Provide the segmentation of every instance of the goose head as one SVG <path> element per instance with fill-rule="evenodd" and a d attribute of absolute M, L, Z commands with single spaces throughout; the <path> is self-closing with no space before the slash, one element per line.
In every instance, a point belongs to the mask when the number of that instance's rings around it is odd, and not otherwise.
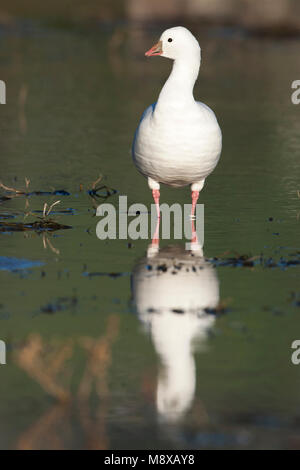
<path fill-rule="evenodd" d="M 174 60 L 190 57 L 199 60 L 201 54 L 201 50 L 198 42 L 191 32 L 184 27 L 178 26 L 166 30 L 163 32 L 158 42 L 150 49 L 144 54 L 148 57 L 158 55 Z"/>

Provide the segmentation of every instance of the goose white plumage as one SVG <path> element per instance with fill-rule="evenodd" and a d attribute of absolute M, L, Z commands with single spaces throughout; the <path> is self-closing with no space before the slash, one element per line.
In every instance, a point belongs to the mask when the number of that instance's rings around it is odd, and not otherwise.
<path fill-rule="evenodd" d="M 222 134 L 214 112 L 205 104 L 194 100 L 193 89 L 198 76 L 201 59 L 201 50 L 198 42 L 189 30 L 180 26 L 165 30 L 158 41 L 146 54 L 146 56 L 158 55 L 174 60 L 172 71 L 161 91 L 157 102 L 151 105 L 144 111 L 135 135 L 133 145 L 133 160 L 138 170 L 147 178 L 159 214 L 160 182 L 175 187 L 191 185 L 192 195 L 192 215 L 195 208 L 199 194 L 204 185 L 206 177 L 213 171 L 217 164 L 221 153 L 222 143 Z"/>

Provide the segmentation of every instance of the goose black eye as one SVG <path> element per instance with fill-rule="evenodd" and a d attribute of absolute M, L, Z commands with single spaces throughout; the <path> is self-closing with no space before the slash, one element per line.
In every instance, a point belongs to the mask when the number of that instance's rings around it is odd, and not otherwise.
<path fill-rule="evenodd" d="M 174 40 L 172 38 L 168 38 L 168 42 L 172 42 Z"/>

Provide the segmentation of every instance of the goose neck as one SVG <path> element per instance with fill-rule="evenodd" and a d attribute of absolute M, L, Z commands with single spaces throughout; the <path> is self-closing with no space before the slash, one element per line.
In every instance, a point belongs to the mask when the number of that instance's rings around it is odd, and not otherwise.
<path fill-rule="evenodd" d="M 177 59 L 174 61 L 171 73 L 160 93 L 158 101 L 158 106 L 173 105 L 179 106 L 194 102 L 193 89 L 198 76 L 200 65 L 200 57 L 198 61 L 194 58 Z"/>

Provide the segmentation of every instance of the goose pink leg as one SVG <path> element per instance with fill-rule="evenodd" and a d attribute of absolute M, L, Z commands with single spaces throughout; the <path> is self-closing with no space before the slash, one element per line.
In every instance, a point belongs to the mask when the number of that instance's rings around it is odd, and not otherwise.
<path fill-rule="evenodd" d="M 195 227 L 194 221 L 192 218 L 191 223 L 191 228 L 192 234 L 191 243 L 194 244 L 199 244 L 197 233 Z"/>
<path fill-rule="evenodd" d="M 192 193 L 191 192 L 192 201 L 192 205 L 191 216 L 194 217 L 197 203 L 199 196 L 199 194 L 202 189 L 204 185 L 205 179 L 197 181 L 191 185 L 191 189 Z"/>
<path fill-rule="evenodd" d="M 158 218 L 160 218 L 160 209 L 159 205 L 160 193 L 159 189 L 153 189 L 152 192 L 153 198 L 156 206 L 157 214 Z"/>
<path fill-rule="evenodd" d="M 154 247 L 158 247 L 159 245 L 159 234 L 160 222 L 160 218 L 158 218 L 157 221 L 155 232 L 154 232 L 152 240 L 152 246 Z"/>
<path fill-rule="evenodd" d="M 193 190 L 192 193 L 192 206 L 191 215 L 194 216 L 197 202 L 199 197 L 199 191 L 195 190 Z"/>

